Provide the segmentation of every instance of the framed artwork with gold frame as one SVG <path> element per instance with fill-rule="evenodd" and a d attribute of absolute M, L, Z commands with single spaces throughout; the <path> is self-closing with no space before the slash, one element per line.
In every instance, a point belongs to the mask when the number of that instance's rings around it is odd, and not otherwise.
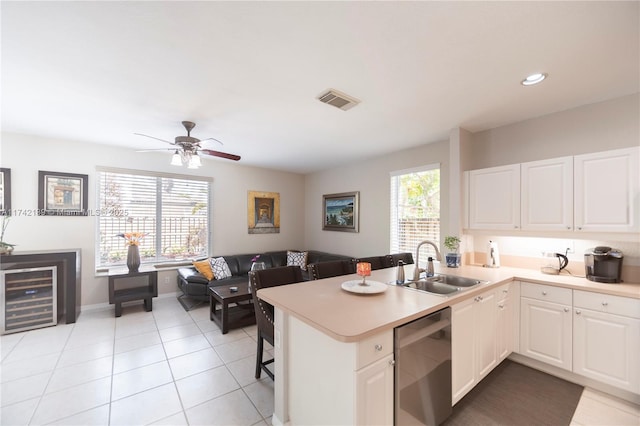
<path fill-rule="evenodd" d="M 259 234 L 280 233 L 280 193 L 273 192 L 248 191 L 248 203 L 247 207 L 248 225 L 248 234 Z"/>

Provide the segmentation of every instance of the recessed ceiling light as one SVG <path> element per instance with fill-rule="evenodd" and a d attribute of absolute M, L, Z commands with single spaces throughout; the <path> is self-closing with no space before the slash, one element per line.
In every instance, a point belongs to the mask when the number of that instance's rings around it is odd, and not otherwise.
<path fill-rule="evenodd" d="M 541 82 L 547 77 L 547 73 L 536 73 L 528 76 L 523 80 L 521 82 L 522 85 L 527 86 L 533 85 L 537 84 Z"/>

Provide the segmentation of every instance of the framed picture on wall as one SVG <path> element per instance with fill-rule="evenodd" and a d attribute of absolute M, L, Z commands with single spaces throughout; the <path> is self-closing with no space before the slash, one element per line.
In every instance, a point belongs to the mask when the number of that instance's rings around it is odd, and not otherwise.
<path fill-rule="evenodd" d="M 8 168 L 0 168 L 0 215 L 11 215 L 11 170 Z"/>
<path fill-rule="evenodd" d="M 248 234 L 259 234 L 280 233 L 280 197 L 279 193 L 273 192 L 248 191 Z"/>
<path fill-rule="evenodd" d="M 323 209 L 322 213 L 323 219 L 323 230 L 351 232 L 359 232 L 359 192 L 349 192 L 323 195 Z"/>
<path fill-rule="evenodd" d="M 87 208 L 88 204 L 88 175 L 45 171 L 39 171 L 38 192 L 38 215 L 74 216 L 83 216 L 88 214 Z"/>

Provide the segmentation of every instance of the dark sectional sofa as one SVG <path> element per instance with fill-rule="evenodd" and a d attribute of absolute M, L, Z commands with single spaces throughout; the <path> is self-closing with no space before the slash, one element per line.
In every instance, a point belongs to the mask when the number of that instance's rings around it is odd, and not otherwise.
<path fill-rule="evenodd" d="M 232 274 L 232 277 L 209 281 L 192 266 L 178 268 L 177 281 L 178 286 L 182 292 L 179 299 L 185 309 L 189 310 L 200 302 L 208 302 L 208 285 L 216 286 L 229 285 L 248 282 L 248 274 L 252 264 L 252 259 L 258 254 L 240 254 L 234 255 L 213 256 L 224 258 Z M 259 253 L 259 261 L 264 262 L 267 268 L 283 266 L 287 266 L 287 250 Z M 307 264 L 338 260 L 351 260 L 355 258 L 349 256 L 309 250 L 307 260 Z M 311 278 L 308 271 L 303 271 L 303 277 L 306 281 Z"/>

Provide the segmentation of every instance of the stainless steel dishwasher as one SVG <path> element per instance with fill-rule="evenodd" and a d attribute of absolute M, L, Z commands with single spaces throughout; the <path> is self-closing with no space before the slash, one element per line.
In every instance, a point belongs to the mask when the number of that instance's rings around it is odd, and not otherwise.
<path fill-rule="evenodd" d="M 446 308 L 394 329 L 395 365 L 395 425 L 439 425 L 449 417 L 452 411 L 451 386 L 452 375 L 451 370 L 451 308 Z"/>

